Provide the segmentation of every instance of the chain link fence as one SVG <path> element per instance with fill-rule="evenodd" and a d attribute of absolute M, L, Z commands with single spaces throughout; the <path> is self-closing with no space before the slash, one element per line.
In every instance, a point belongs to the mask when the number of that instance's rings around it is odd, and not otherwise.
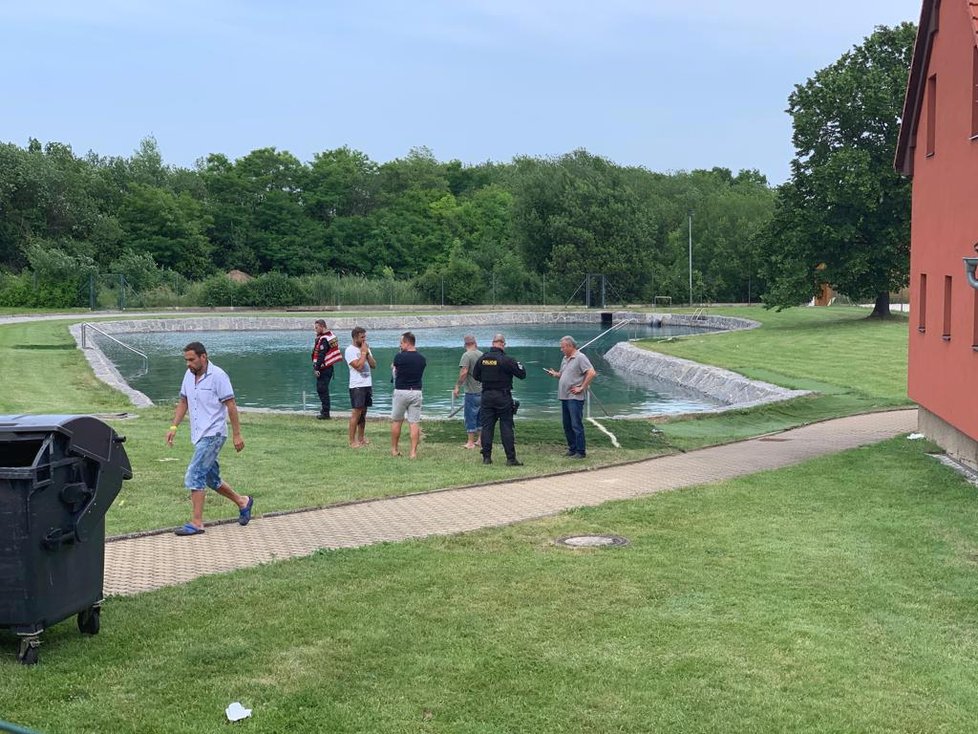
<path fill-rule="evenodd" d="M 377 306 L 383 307 L 410 306 L 452 307 L 461 306 L 561 306 L 569 308 L 611 308 L 628 305 L 612 279 L 600 273 L 583 274 L 575 288 L 557 288 L 543 276 L 530 283 L 507 282 L 504 278 L 488 277 L 474 297 L 459 302 L 452 297 L 455 292 L 448 279 L 442 278 L 421 287 L 417 281 L 330 274 L 294 277 L 273 273 L 237 281 L 222 273 L 201 281 L 191 281 L 171 273 L 154 281 L 130 277 L 121 273 L 83 273 L 55 278 L 26 272 L 16 275 L 0 273 L 0 306 L 35 308 L 85 308 L 94 312 L 133 309 L 228 308 L 322 308 L 335 309 Z"/>

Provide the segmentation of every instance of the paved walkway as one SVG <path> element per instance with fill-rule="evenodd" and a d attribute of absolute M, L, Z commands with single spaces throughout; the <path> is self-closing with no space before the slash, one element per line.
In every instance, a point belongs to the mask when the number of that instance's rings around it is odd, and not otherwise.
<path fill-rule="evenodd" d="M 321 548 L 357 547 L 380 542 L 450 534 L 548 516 L 576 507 L 589 506 L 700 484 L 713 483 L 756 472 L 793 465 L 815 457 L 874 443 L 915 430 L 917 414 L 915 409 L 863 415 L 828 421 L 770 436 L 626 465 L 558 476 L 535 478 L 488 486 L 433 492 L 258 519 L 243 528 L 235 524 L 209 527 L 205 535 L 183 538 L 168 533 L 109 542 L 106 546 L 105 594 L 130 595 L 157 588 L 184 583 L 197 577 L 310 554 Z"/>

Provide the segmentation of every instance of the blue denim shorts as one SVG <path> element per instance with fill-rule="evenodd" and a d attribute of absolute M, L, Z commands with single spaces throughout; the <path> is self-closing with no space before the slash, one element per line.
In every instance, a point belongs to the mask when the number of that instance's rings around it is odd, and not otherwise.
<path fill-rule="evenodd" d="M 479 431 L 481 426 L 480 416 L 480 412 L 482 396 L 481 393 L 464 393 L 464 422 L 466 432 L 471 433 Z"/>
<path fill-rule="evenodd" d="M 218 459 L 219 454 L 227 438 L 225 435 L 203 436 L 195 445 L 194 453 L 187 470 L 185 477 L 185 487 L 193 491 L 202 491 L 207 487 L 217 489 L 221 484 L 220 469 Z"/>

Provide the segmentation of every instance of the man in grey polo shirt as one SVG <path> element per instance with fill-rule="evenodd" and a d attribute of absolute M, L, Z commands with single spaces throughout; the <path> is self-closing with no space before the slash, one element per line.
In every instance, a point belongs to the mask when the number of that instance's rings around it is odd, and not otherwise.
<path fill-rule="evenodd" d="M 560 341 L 560 347 L 563 354 L 560 370 L 547 369 L 548 374 L 559 379 L 558 388 L 558 397 L 561 403 L 563 426 L 568 446 L 566 457 L 580 459 L 586 458 L 585 434 L 583 424 L 583 415 L 584 401 L 589 385 L 596 375 L 596 371 L 588 358 L 578 350 L 574 338 L 565 335 Z"/>
<path fill-rule="evenodd" d="M 183 349 L 187 370 L 184 376 L 172 423 L 166 436 L 166 443 L 171 447 L 179 425 L 186 414 L 190 413 L 191 441 L 194 445 L 194 452 L 185 476 L 185 487 L 191 491 L 192 520 L 176 531 L 177 535 L 186 536 L 204 533 L 203 512 L 206 488 L 210 487 L 239 507 L 239 524 L 247 525 L 250 520 L 254 502 L 253 497 L 239 495 L 221 478 L 218 457 L 227 436 L 227 420 L 231 423 L 233 444 L 237 452 L 243 450 L 245 444 L 241 436 L 239 417 L 232 387 L 227 374 L 216 365 L 210 363 L 204 345 L 199 342 L 192 342 Z"/>

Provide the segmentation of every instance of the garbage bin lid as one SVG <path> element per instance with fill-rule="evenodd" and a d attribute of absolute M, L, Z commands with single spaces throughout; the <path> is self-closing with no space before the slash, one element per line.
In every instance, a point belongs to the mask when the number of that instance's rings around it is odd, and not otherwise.
<path fill-rule="evenodd" d="M 0 415 L 0 432 L 8 432 L 12 429 L 17 429 L 25 431 L 56 431 L 64 433 L 71 433 L 64 426 L 69 422 L 84 416 L 72 415 L 43 415 L 21 414 L 17 415 Z"/>
<path fill-rule="evenodd" d="M 96 417 L 84 415 L 22 415 L 0 415 L 0 442 L 4 435 L 23 433 L 58 433 L 70 438 L 70 452 L 96 459 L 103 463 L 118 462 L 131 477 L 131 468 L 125 452 L 116 450 L 116 434 L 113 428 Z"/>

